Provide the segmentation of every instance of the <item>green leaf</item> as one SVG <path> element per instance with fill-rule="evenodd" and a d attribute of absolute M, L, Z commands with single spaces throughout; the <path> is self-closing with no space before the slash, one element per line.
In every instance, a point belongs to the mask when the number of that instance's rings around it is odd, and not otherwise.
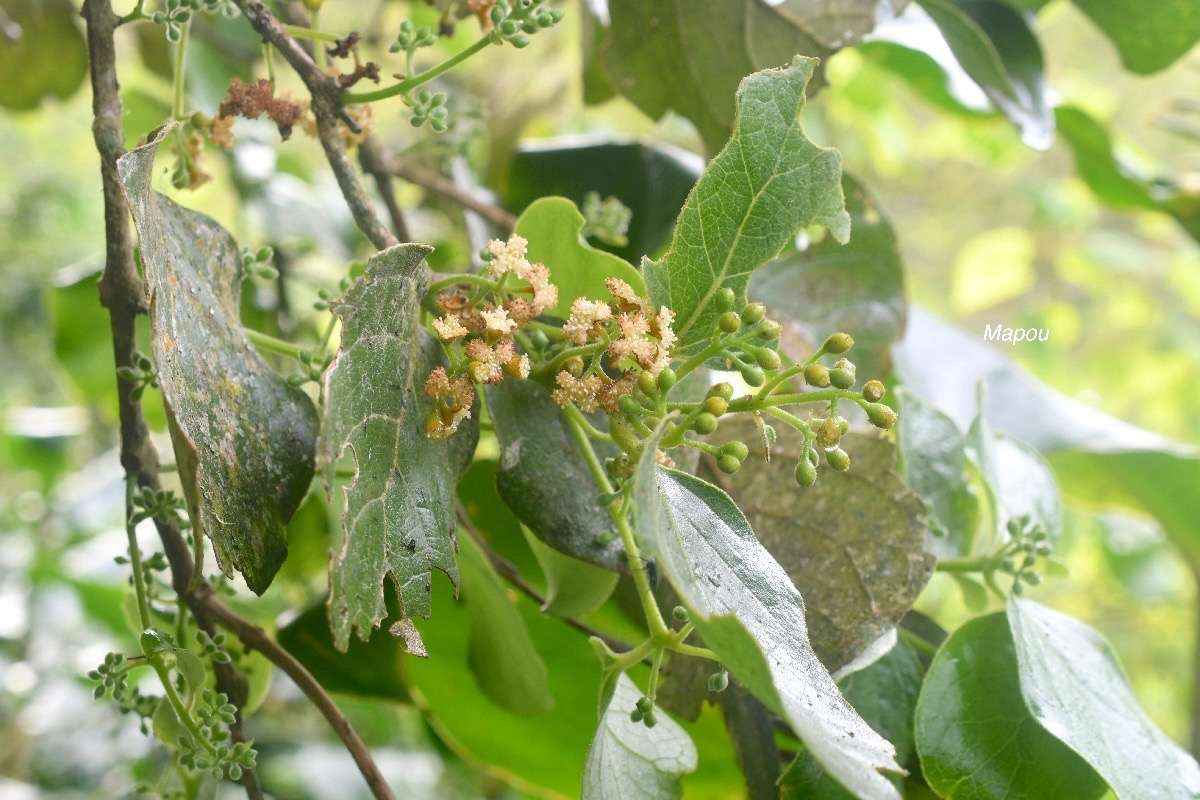
<path fill-rule="evenodd" d="M 913 722 L 916 704 L 924 676 L 924 670 L 916 653 L 902 638 L 879 660 L 862 670 L 846 676 L 837 682 L 847 700 L 872 728 L 896 747 L 898 763 L 905 764 L 914 753 Z M 802 751 L 782 777 L 780 784 L 780 800 L 846 800 L 852 796 L 823 770 L 807 751 Z"/>
<path fill-rule="evenodd" d="M 520 215 L 513 232 L 529 240 L 527 258 L 532 263 L 542 262 L 550 268 L 552 281 L 559 289 L 559 304 L 553 309 L 548 309 L 547 313 L 565 319 L 570 315 L 571 304 L 576 298 L 603 299 L 610 297 L 605 281 L 610 278 L 618 278 L 626 282 L 641 296 L 645 295 L 644 281 L 637 269 L 619 257 L 593 247 L 583 240 L 581 233 L 586 220 L 572 201 L 562 197 L 544 197 L 534 202 Z"/>
<path fill-rule="evenodd" d="M 929 668 L 915 711 L 915 740 L 925 778 L 938 795 L 949 800 L 1042 800 L 1061 797 L 1084 800 L 1101 796 L 1106 785 L 1085 762 L 1032 718 L 1023 703 L 1013 640 L 1003 611 L 965 622 L 941 647 Z"/>
<path fill-rule="evenodd" d="M 797 57 L 788 68 L 764 71 L 747 77 L 738 88 L 738 113 L 733 137 L 708 166 L 683 207 L 669 250 L 657 261 L 644 261 L 642 267 L 652 300 L 675 311 L 676 353 L 683 355 L 710 339 L 719 313 L 711 302 L 721 288 L 733 289 L 742 305 L 749 274 L 777 255 L 799 228 L 815 223 L 825 224 L 839 241 L 846 242 L 850 231 L 850 215 L 845 211 L 841 185 L 841 159 L 836 150 L 821 148 L 809 141 L 800 129 L 799 117 L 805 101 L 804 92 L 814 69 L 814 60 Z"/>
<path fill-rule="evenodd" d="M 829 334 L 841 330 L 852 333 L 856 345 L 850 354 L 862 379 L 885 378 L 891 373 L 890 346 L 903 335 L 907 311 L 903 267 L 894 230 L 863 186 L 849 175 L 842 174 L 842 186 L 852 231 L 849 242 L 842 246 L 827 238 L 800 251 L 792 251 L 752 274 L 747 292 L 751 298 L 764 303 L 804 339 L 808 351 L 800 359 L 819 348 Z"/>
<path fill-rule="evenodd" d="M 586 462 L 568 428 L 560 407 L 555 403 L 546 389 L 532 381 L 506 381 L 486 387 L 486 398 L 500 448 L 500 467 L 496 477 L 497 491 L 519 520 L 544 542 L 563 553 L 609 570 L 628 571 L 623 546 L 614 532 L 609 512 L 598 501 L 598 491 Z M 615 447 L 598 446 L 597 453 L 602 459 L 615 454 Z"/>
<path fill-rule="evenodd" d="M 1023 16 L 1008 5 L 990 0 L 915 0 L 935 22 L 960 65 L 1002 112 L 1019 128 L 1026 143 L 1039 149 L 1049 148 L 1054 136 L 1054 119 L 1045 101 L 1044 61 L 1039 42 Z"/>
<path fill-rule="evenodd" d="M 930 534 L 926 541 L 927 550 L 940 558 L 963 557 L 971 553 L 979 524 L 980 506 L 977 494 L 969 479 L 964 435 L 950 418 L 904 388 L 899 391 L 902 412 L 899 416 L 898 444 L 904 463 L 904 474 L 907 484 L 926 502 L 931 517 Z"/>
<path fill-rule="evenodd" d="M 364 274 L 331 309 L 342 321 L 342 344 L 325 377 L 325 415 L 320 447 L 327 489 L 332 496 L 337 463 L 349 448 L 353 455 L 355 478 L 344 490 L 343 540 L 331 563 L 329 616 L 336 646 L 344 652 L 354 628 L 364 641 L 385 616 L 383 582 L 390 574 L 400 592 L 404 617 L 429 616 L 432 570 L 440 569 L 457 582 L 458 573 L 454 558 L 455 513 L 453 499 L 456 482 L 471 460 L 479 434 L 472 418 L 447 440 L 435 441 L 424 435 L 423 422 L 432 405 L 422 390 L 427 375 L 443 361 L 440 345 L 418 328 L 419 304 L 430 279 L 423 260 L 430 251 L 429 246 L 404 243 L 372 256 Z"/>
<path fill-rule="evenodd" d="M 774 716 L 760 701 L 738 684 L 731 682 L 716 698 L 722 710 L 730 739 L 735 749 L 745 779 L 747 800 L 777 800 L 779 791 L 777 785 L 782 769 Z M 712 664 L 704 659 L 705 683 L 712 672 Z"/>
<path fill-rule="evenodd" d="M 679 776 L 696 770 L 697 754 L 695 746 L 684 730 L 664 712 L 659 712 L 655 727 L 649 728 L 641 722 L 631 722 L 630 715 L 642 693 L 627 675 L 622 674 L 618 680 L 611 700 L 600 721 L 599 728 L 589 750 L 584 775 L 583 800 L 673 800 L 682 796 Z"/>
<path fill-rule="evenodd" d="M 891 72 L 907 81 L 917 93 L 938 108 L 960 115 L 979 118 L 995 116 L 997 112 L 987 107 L 981 109 L 956 93 L 957 87 L 946 70 L 955 68 L 953 64 L 943 64 L 925 52 L 908 47 L 896 42 L 882 39 L 862 43 L 854 49 L 864 60 Z"/>
<path fill-rule="evenodd" d="M 1120 800 L 1191 800 L 1200 795 L 1200 764 L 1157 728 L 1141 709 L 1107 640 L 1080 621 L 1034 602 L 1014 599 L 1010 601 L 1007 612 L 1020 673 L 1020 687 L 1027 707 L 1039 723 L 1087 761 L 1106 780 Z"/>
<path fill-rule="evenodd" d="M 19 111 L 36 109 L 48 96 L 65 100 L 73 95 L 82 84 L 88 70 L 88 55 L 86 43 L 77 23 L 79 14 L 68 0 L 10 0 L 4 4 L 4 32 L 0 36 L 0 106 Z M 16 33 L 16 39 L 10 38 L 10 33 Z"/>
<path fill-rule="evenodd" d="M 218 564 L 228 576 L 237 568 L 255 593 L 263 594 L 288 553 L 284 525 L 304 498 L 313 476 L 313 457 L 318 423 L 316 411 L 305 393 L 286 385 L 246 340 L 238 315 L 242 270 L 240 249 L 229 233 L 207 216 L 185 209 L 151 188 L 155 154 L 171 127 L 154 140 L 122 157 L 118 164 L 139 237 L 150 302 L 154 360 L 168 413 L 178 469 L 194 527 L 212 540 Z"/>
<path fill-rule="evenodd" d="M 529 545 L 540 566 L 545 579 L 546 599 L 541 611 L 563 618 L 583 617 L 597 610 L 611 595 L 619 577 L 618 573 L 603 569 L 563 554 L 541 542 L 527 528 L 521 526 Z"/>
<path fill-rule="evenodd" d="M 458 560 L 462 578 L 462 590 L 470 617 L 470 634 L 468 648 L 468 662 L 480 687 L 487 696 L 500 706 L 516 714 L 530 716 L 542 713 L 553 706 L 554 700 L 548 688 L 546 666 L 534 647 L 524 622 L 509 596 L 507 589 L 485 555 L 468 535 L 462 539 Z"/>
<path fill-rule="evenodd" d="M 658 120 L 670 109 L 692 120 L 710 154 L 718 151 L 729 137 L 735 118 L 734 92 L 742 78 L 753 72 L 788 63 L 798 52 L 823 59 L 831 52 L 759 0 L 610 0 L 611 31 L 599 57 L 614 86 L 646 114 Z"/>
<path fill-rule="evenodd" d="M 183 677 L 192 692 L 196 692 L 203 687 L 207 676 L 207 670 L 203 661 L 197 654 L 185 649 L 179 649 L 175 651 L 176 669 Z"/>
<path fill-rule="evenodd" d="M 588 192 L 596 192 L 603 198 L 614 196 L 632 212 L 627 247 L 603 247 L 631 263 L 638 263 L 642 256 L 655 254 L 670 238 L 680 209 L 703 169 L 703 159 L 679 149 L 653 143 L 619 142 L 579 143 L 578 139 L 570 138 L 525 145 L 514 155 L 509 174 L 506 195 L 509 207 L 522 209 L 542 197 L 560 194 L 580 206 Z"/>
<path fill-rule="evenodd" d="M 792 478 L 803 448 L 803 436 L 790 426 L 776 425 L 777 439 L 766 462 L 756 424 L 748 416 L 724 422 L 712 439 L 714 444 L 737 440 L 747 443 L 751 452 L 736 474 L 715 477 L 742 510 L 762 545 L 779 563 L 804 598 L 809 640 L 820 661 L 831 671 L 839 670 L 900 621 L 931 577 L 935 559 L 924 551 L 927 537 L 923 504 L 894 472 L 895 446 L 879 436 L 847 433 L 840 444 L 850 454 L 850 471 L 825 470 L 815 486 L 803 488 Z"/>
<path fill-rule="evenodd" d="M 387 701 L 408 702 L 410 698 L 405 682 L 403 657 L 405 649 L 401 639 L 382 629 L 373 631 L 368 642 L 352 639 L 344 653 L 335 648 L 324 602 L 310 606 L 277 632 L 277 640 L 330 692 Z"/>
<path fill-rule="evenodd" d="M 1137 0 L 1073 0 L 1074 4 L 1096 24 L 1115 45 L 1126 68 L 1135 73 L 1148 74 L 1162 70 L 1190 51 L 1200 38 L 1200 6 L 1190 0 L 1159 0 L 1151 5 Z"/>
<path fill-rule="evenodd" d="M 152 723 L 154 734 L 162 743 L 178 743 L 181 738 L 186 739 L 192 735 L 180 721 L 169 701 L 164 697 L 159 700 L 152 718 Z"/>
<path fill-rule="evenodd" d="M 1200 240 L 1200 194 L 1189 190 L 1167 177 L 1148 178 L 1140 176 L 1117 159 L 1109 131 L 1085 111 L 1073 106 L 1060 106 L 1055 111 L 1058 129 L 1074 154 L 1077 173 L 1102 203 L 1116 209 L 1148 209 L 1171 215 L 1195 239 Z"/>
<path fill-rule="evenodd" d="M 879 0 L 759 0 L 774 9 L 776 13 L 813 37 L 823 46 L 834 50 L 856 44 L 874 28 Z M 903 3 L 893 5 L 889 0 L 886 4 L 890 12 L 898 12 Z"/>
<path fill-rule="evenodd" d="M 960 425 L 967 425 L 976 412 L 976 384 L 986 379 L 986 418 L 993 428 L 1006 432 L 1047 454 L 1065 494 L 1093 506 L 1134 508 L 1154 515 L 1191 565 L 1200 565 L 1200 538 L 1194 521 L 1200 517 L 1200 495 L 1193 489 L 1200 484 L 1200 451 L 1128 424 L 1053 391 L 988 346 L 918 311 L 912 316 L 906 337 L 898 349 L 897 369 L 908 389 L 935 403 Z"/>
<path fill-rule="evenodd" d="M 741 511 L 724 492 L 699 478 L 656 466 L 655 450 L 663 425 L 647 445 L 635 479 L 637 530 L 643 545 L 687 605 L 698 632 L 732 675 L 773 711 L 784 718 L 825 769 L 857 797 L 866 800 L 900 797 L 881 770 L 901 772 L 894 759 L 894 748 L 867 725 L 846 702 L 808 643 L 803 601 L 785 571 L 759 543 Z"/>

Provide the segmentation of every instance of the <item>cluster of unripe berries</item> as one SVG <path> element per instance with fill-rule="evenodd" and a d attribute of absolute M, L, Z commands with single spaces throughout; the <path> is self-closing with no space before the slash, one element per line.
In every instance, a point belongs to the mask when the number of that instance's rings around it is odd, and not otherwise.
<path fill-rule="evenodd" d="M 717 320 L 717 331 L 732 337 L 731 347 L 721 354 L 731 367 L 740 373 L 747 385 L 757 388 L 765 383 L 766 377 L 763 371 L 779 369 L 782 365 L 782 359 L 773 347 L 755 343 L 755 339 L 770 342 L 776 341 L 782 332 L 782 327 L 778 322 L 766 318 L 766 307 L 761 303 L 750 303 L 739 312 L 732 310 L 737 298 L 732 289 L 726 287 L 719 291 L 714 299 L 714 305 L 721 313 Z"/>
<path fill-rule="evenodd" d="M 543 29 L 550 28 L 562 20 L 563 11 L 547 7 L 545 0 L 517 0 L 511 3 L 506 0 L 497 0 L 490 13 L 494 36 L 518 48 L 525 48 L 529 43 L 529 37 Z"/>
<path fill-rule="evenodd" d="M 1041 576 L 1033 570 L 1039 560 L 1052 554 L 1053 550 L 1049 535 L 1044 526 L 1034 523 L 1028 514 L 1009 520 L 1006 527 L 1011 539 L 1002 552 L 999 564 L 999 570 L 1013 576 L 1012 592 L 1017 595 L 1022 595 L 1025 585 L 1036 586 L 1041 583 Z"/>

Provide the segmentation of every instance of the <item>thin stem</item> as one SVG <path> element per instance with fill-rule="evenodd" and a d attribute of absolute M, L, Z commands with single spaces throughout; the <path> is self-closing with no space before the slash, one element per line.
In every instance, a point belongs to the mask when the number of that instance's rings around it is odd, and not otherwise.
<path fill-rule="evenodd" d="M 434 295 L 462 284 L 468 284 L 486 289 L 490 291 L 495 289 L 495 283 L 492 279 L 482 275 L 471 273 L 455 273 L 433 282 L 426 291 L 426 295 Z"/>
<path fill-rule="evenodd" d="M 302 353 L 309 353 L 307 349 L 286 341 L 252 329 L 244 329 L 247 339 L 259 350 L 289 357 L 299 361 Z"/>
<path fill-rule="evenodd" d="M 184 117 L 186 59 L 186 55 L 190 34 L 190 20 L 181 27 L 181 37 L 176 47 L 173 71 L 173 118 L 181 121 Z"/>
<path fill-rule="evenodd" d="M 263 58 L 267 71 L 268 79 L 273 86 L 276 82 L 276 78 L 274 66 L 274 47 L 268 42 L 264 41 L 261 48 Z"/>
<path fill-rule="evenodd" d="M 136 479 L 132 476 L 126 476 L 126 530 L 128 542 L 130 561 L 141 629 L 145 630 L 152 627 L 151 618 L 142 568 L 141 554 L 136 535 L 136 526 L 132 521 L 134 505 L 133 500 L 136 489 Z"/>
<path fill-rule="evenodd" d="M 376 91 L 357 93 L 350 92 L 342 95 L 343 104 L 358 103 L 370 103 L 404 94 L 430 81 L 451 69 L 487 47 L 493 41 L 492 34 L 487 34 L 463 50 L 431 68 L 391 86 Z"/>
<path fill-rule="evenodd" d="M 568 348 L 562 351 L 551 361 L 534 372 L 536 378 L 550 375 L 556 375 L 567 361 L 576 356 L 585 357 L 599 353 L 608 347 L 608 342 L 604 341 L 585 345 Z"/>
<path fill-rule="evenodd" d="M 190 711 L 189 707 L 185 704 L 175 688 L 168 670 L 162 660 L 161 656 L 150 657 L 150 662 L 158 676 L 163 687 L 167 698 L 178 719 L 198 745 L 202 746 L 209 754 L 216 754 L 216 748 L 203 734 Z"/>
<path fill-rule="evenodd" d="M 483 200 L 449 180 L 433 172 L 392 159 L 386 167 L 397 177 L 452 200 L 469 211 L 473 211 L 495 227 L 503 231 L 510 231 L 515 227 L 516 217 L 504 209 Z"/>

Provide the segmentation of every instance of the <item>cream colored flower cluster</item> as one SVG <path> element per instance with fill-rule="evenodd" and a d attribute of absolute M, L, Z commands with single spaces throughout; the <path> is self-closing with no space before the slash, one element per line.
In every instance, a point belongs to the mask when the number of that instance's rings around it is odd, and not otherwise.
<path fill-rule="evenodd" d="M 426 422 L 426 432 L 431 438 L 442 439 L 452 434 L 464 418 L 469 418 L 475 397 L 474 383 L 498 384 L 507 375 L 526 379 L 530 369 L 528 357 L 518 353 L 512 335 L 525 324 L 558 303 L 558 288 L 550 283 L 549 269 L 541 263 L 531 264 L 526 257 L 528 240 L 514 234 L 507 242 L 492 240 L 486 247 L 492 258 L 487 267 L 488 274 L 497 277 L 510 275 L 526 283 L 527 287 L 507 286 L 492 299 L 476 307 L 458 290 L 441 293 L 438 300 L 442 315 L 432 323 L 435 332 L 448 349 L 461 347 L 462 360 L 451 374 L 440 368 L 431 373 L 425 385 L 425 394 L 437 401 L 437 406 Z"/>
<path fill-rule="evenodd" d="M 608 342 L 604 351 L 610 367 L 622 373 L 614 379 L 602 370 L 590 370 L 586 375 L 580 370 L 562 370 L 556 377 L 558 388 L 552 396 L 561 406 L 572 402 L 588 414 L 600 408 L 610 413 L 616 413 L 621 397 L 632 393 L 638 374 L 643 371 L 656 376 L 670 364 L 671 350 L 676 338 L 672 328 L 674 313 L 664 306 L 653 312 L 650 302 L 638 296 L 627 282 L 613 278 L 605 282 L 614 299 L 612 303 L 578 298 L 573 302 L 570 317 L 562 329 L 563 334 L 573 345 L 582 346 L 597 342 Z"/>

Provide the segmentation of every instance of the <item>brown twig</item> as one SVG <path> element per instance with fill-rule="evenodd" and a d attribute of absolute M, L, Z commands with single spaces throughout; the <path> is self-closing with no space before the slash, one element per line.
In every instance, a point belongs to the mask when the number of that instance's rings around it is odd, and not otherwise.
<path fill-rule="evenodd" d="M 461 502 L 456 497 L 455 502 L 458 521 L 461 526 L 486 555 L 494 569 L 517 589 L 531 599 L 541 607 L 546 604 L 546 598 L 522 576 L 518 568 L 493 549 L 476 526 Z M 619 654 L 630 651 L 634 648 L 628 643 L 610 636 L 581 621 L 571 618 L 562 618 L 562 621 L 572 628 L 590 637 L 595 637 L 603 641 L 610 649 Z"/>
<path fill-rule="evenodd" d="M 360 165 L 365 173 L 371 175 L 375 181 L 378 192 L 388 212 L 396 237 L 403 242 L 411 241 L 404 216 L 396 198 L 393 183 L 393 177 L 386 169 L 383 162 L 383 154 L 377 140 L 373 136 L 369 136 L 359 145 L 358 152 Z"/>
<path fill-rule="evenodd" d="M 386 163 L 387 170 L 394 175 L 452 200 L 465 208 L 478 214 L 498 229 L 507 232 L 511 231 L 515 226 L 517 218 L 506 210 L 483 200 L 449 180 L 433 172 L 389 159 Z"/>
<path fill-rule="evenodd" d="M 286 31 L 261 0 L 235 0 L 236 4 L 259 35 L 279 52 L 303 81 L 311 96 L 311 108 L 316 119 L 319 140 L 345 200 L 359 229 L 376 248 L 383 250 L 399 242 L 376 215 L 350 160 L 339 126 L 339 120 L 353 127 L 341 106 L 340 97 L 342 90 L 334 77 L 320 70 L 312 58 Z"/>
<path fill-rule="evenodd" d="M 86 0 L 81 13 L 86 21 L 94 110 L 93 134 L 100 158 L 106 231 L 106 264 L 99 286 L 100 301 L 109 311 L 116 367 L 132 366 L 136 343 L 136 318 L 147 311 L 144 289 L 134 259 L 128 208 L 117 169 L 117 159 L 125 152 L 121 105 L 118 90 L 114 36 L 119 19 L 112 9 L 110 0 Z M 220 603 L 209 584 L 201 579 L 193 590 L 191 550 L 175 522 L 154 520 L 171 570 L 172 584 L 203 630 L 214 635 L 216 620 L 240 637 L 247 648 L 258 650 L 292 678 L 323 713 L 353 755 L 377 800 L 395 800 L 364 744 L 325 691 L 295 658 L 255 626 Z M 127 474 L 135 476 L 139 486 L 159 490 L 159 463 L 140 405 L 130 397 L 133 384 L 117 375 L 120 428 L 120 461 Z M 238 707 L 246 697 L 245 679 L 231 664 L 214 664 L 218 688 Z M 255 770 L 243 770 L 241 782 L 251 800 L 264 798 Z M 230 730 L 236 741 L 244 741 L 240 712 Z"/>
<path fill-rule="evenodd" d="M 93 89 L 93 136 L 100 159 L 106 236 L 106 265 L 99 285 L 100 302 L 109 311 L 119 398 L 120 460 L 126 474 L 134 477 L 139 486 L 160 490 L 158 456 L 151 441 L 140 405 L 131 399 L 132 383 L 120 377 L 120 368 L 132 366 L 136 346 L 136 317 L 147 310 L 143 285 L 136 269 L 127 205 L 117 168 L 117 159 L 124 154 L 124 134 L 116 68 L 114 33 L 119 21 L 108 0 L 87 0 L 81 10 L 86 23 L 91 81 Z M 239 709 L 229 730 L 234 741 L 245 741 L 240 710 L 246 698 L 245 679 L 231 664 L 219 664 L 214 666 L 218 689 Z M 185 588 L 190 578 L 190 554 L 181 532 L 171 523 L 157 522 L 164 544 L 178 542 L 186 575 L 171 571 L 175 589 Z M 250 800 L 261 800 L 263 795 L 255 769 L 245 769 L 240 780 Z M 202 608 L 191 607 L 198 625 L 211 635 L 217 631 Z"/>

